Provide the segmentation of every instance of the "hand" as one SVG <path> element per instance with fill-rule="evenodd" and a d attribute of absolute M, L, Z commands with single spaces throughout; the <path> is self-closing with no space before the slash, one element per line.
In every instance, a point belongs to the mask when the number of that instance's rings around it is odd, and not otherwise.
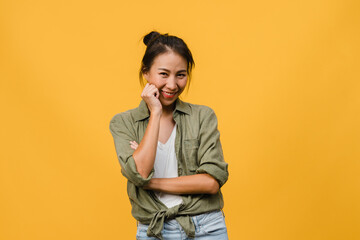
<path fill-rule="evenodd" d="M 135 141 L 130 141 L 130 147 L 134 150 L 136 150 L 138 147 L 138 143 Z"/>
<path fill-rule="evenodd" d="M 161 113 L 162 111 L 162 105 L 159 99 L 160 94 L 158 89 L 155 86 L 155 85 L 147 83 L 144 88 L 141 95 L 142 98 L 146 103 L 151 113 Z"/>

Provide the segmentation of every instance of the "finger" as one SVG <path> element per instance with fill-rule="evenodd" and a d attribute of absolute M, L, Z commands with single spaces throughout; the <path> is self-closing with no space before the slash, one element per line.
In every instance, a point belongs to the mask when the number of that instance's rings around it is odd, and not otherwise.
<path fill-rule="evenodd" d="M 143 92 L 147 92 L 151 87 L 151 84 L 148 83 L 144 86 L 143 91 Z"/>
<path fill-rule="evenodd" d="M 137 147 L 138 145 L 139 144 L 135 141 L 130 141 L 130 145 L 135 146 Z"/>
<path fill-rule="evenodd" d="M 137 147 L 135 145 L 131 144 L 130 143 L 130 147 L 134 150 L 136 150 Z"/>
<path fill-rule="evenodd" d="M 154 97 L 158 96 L 158 89 L 154 86 L 150 86 L 147 90 L 146 88 L 146 92 L 144 92 L 144 95 L 147 97 L 151 97 L 156 96 Z"/>
<path fill-rule="evenodd" d="M 149 97 L 149 93 L 148 89 L 143 89 L 145 90 L 141 93 L 141 97 L 144 98 L 145 96 L 145 98 Z"/>
<path fill-rule="evenodd" d="M 156 88 L 155 95 L 156 99 L 157 97 L 158 99 L 160 94 L 158 89 Z"/>
<path fill-rule="evenodd" d="M 154 96 L 156 96 L 158 92 L 158 90 L 156 86 L 152 84 L 150 84 L 147 90 L 147 93 L 148 91 L 149 95 Z"/>
<path fill-rule="evenodd" d="M 137 144 L 131 144 L 130 147 L 135 150 L 139 147 L 138 146 Z"/>
<path fill-rule="evenodd" d="M 149 90 L 150 85 L 147 83 L 143 89 L 143 92 L 147 92 L 148 88 Z"/>
<path fill-rule="evenodd" d="M 154 87 L 152 86 L 154 85 L 148 84 L 146 84 L 143 90 L 143 92 L 147 92 Z"/>

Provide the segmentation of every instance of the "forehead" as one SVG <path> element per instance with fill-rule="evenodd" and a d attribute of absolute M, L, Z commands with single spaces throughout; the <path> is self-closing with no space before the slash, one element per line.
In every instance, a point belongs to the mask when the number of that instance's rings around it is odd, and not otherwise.
<path fill-rule="evenodd" d="M 187 69 L 187 61 L 180 55 L 172 51 L 168 51 L 159 55 L 155 58 L 153 63 L 152 68 L 156 69 L 159 68 L 165 68 L 169 70 L 180 70 Z"/>

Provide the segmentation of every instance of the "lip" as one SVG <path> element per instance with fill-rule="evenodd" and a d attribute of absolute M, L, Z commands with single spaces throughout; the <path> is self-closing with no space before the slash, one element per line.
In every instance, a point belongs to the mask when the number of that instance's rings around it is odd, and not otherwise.
<path fill-rule="evenodd" d="M 173 98 L 175 97 L 177 92 L 171 92 L 161 91 L 161 94 L 166 98 L 170 98 L 168 99 Z"/>

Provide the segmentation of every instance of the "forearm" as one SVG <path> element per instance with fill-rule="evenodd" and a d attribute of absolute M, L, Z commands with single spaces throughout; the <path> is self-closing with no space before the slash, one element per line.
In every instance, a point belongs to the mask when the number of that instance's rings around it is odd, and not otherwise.
<path fill-rule="evenodd" d="M 136 166 L 137 170 L 142 177 L 147 178 L 149 174 L 153 168 L 156 154 L 157 145 L 159 134 L 160 122 L 160 118 L 161 114 L 155 113 L 151 113 L 148 125 L 145 132 L 144 136 L 136 150 L 134 151 L 133 156 Z"/>
<path fill-rule="evenodd" d="M 182 176 L 174 178 L 155 178 L 151 179 L 149 183 L 145 188 L 145 189 L 163 192 L 173 194 L 213 194 L 217 193 L 219 189 L 219 185 L 217 181 L 213 177 L 208 174 L 197 174 L 193 175 L 187 176 Z"/>

